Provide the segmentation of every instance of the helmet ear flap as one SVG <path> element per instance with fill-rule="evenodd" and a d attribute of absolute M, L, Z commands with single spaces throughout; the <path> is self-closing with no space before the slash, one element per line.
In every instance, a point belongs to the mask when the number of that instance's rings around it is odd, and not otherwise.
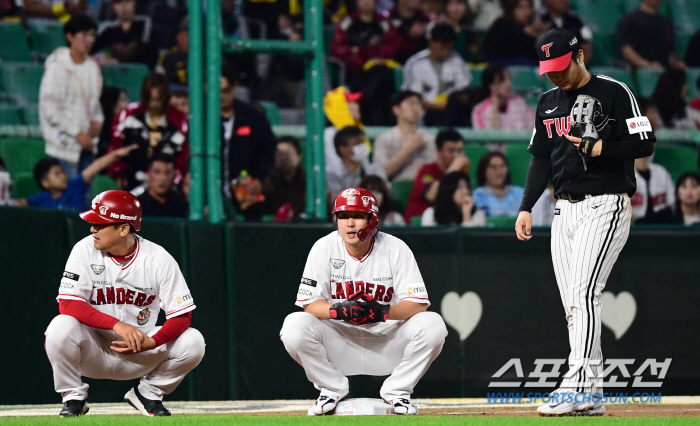
<path fill-rule="evenodd" d="M 367 241 L 374 237 L 378 230 L 378 214 L 371 214 L 371 217 L 367 225 L 360 230 L 357 235 L 361 241 Z"/>

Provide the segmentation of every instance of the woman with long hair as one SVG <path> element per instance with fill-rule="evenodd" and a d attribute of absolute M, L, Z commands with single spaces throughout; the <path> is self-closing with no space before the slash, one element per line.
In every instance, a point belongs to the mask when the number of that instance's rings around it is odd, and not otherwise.
<path fill-rule="evenodd" d="M 646 216 L 635 223 L 672 223 L 683 224 L 687 226 L 696 225 L 700 225 L 700 174 L 696 172 L 686 172 L 679 177 L 676 183 L 675 196 L 676 194 L 674 205 L 663 209 L 651 215 Z"/>
<path fill-rule="evenodd" d="M 533 22 L 534 8 L 532 0 L 504 0 L 503 5 L 503 17 L 497 19 L 486 34 L 483 47 L 487 61 L 500 63 L 504 65 L 525 65 L 534 66 L 538 64 L 537 52 L 534 47 L 539 36 L 547 30 L 547 26 L 539 21 Z"/>
<path fill-rule="evenodd" d="M 383 226 L 405 226 L 406 224 L 401 214 L 395 210 L 390 195 L 388 187 L 383 179 L 376 175 L 367 175 L 362 180 L 359 186 L 371 192 L 375 197 L 379 206 L 379 224 Z"/>
<path fill-rule="evenodd" d="M 473 196 L 476 206 L 485 211 L 488 216 L 517 216 L 523 192 L 523 188 L 511 184 L 511 178 L 508 163 L 506 157 L 500 152 L 493 152 L 485 153 L 480 160 L 477 169 L 477 183 L 479 187 L 475 189 Z"/>
<path fill-rule="evenodd" d="M 660 128 L 678 129 L 683 130 L 690 129 L 695 127 L 688 110 L 688 106 L 685 100 L 689 89 L 687 82 L 687 76 L 685 71 L 677 69 L 669 69 L 661 74 L 651 98 L 651 102 L 656 111 L 656 115 L 660 118 L 659 122 Z"/>
<path fill-rule="evenodd" d="M 103 88 L 100 98 L 100 102 L 104 116 L 104 121 L 99 138 L 97 149 L 97 158 L 106 154 L 111 141 L 111 137 L 113 132 L 113 124 L 114 118 L 118 116 L 126 107 L 129 101 L 126 93 L 124 89 L 117 87 L 109 86 Z"/>
<path fill-rule="evenodd" d="M 471 195 L 470 181 L 468 175 L 460 172 L 454 172 L 446 174 L 440 181 L 440 184 L 434 205 L 425 210 L 421 219 L 421 226 L 448 225 L 459 225 L 469 227 L 486 225 L 486 215 L 484 211 L 477 208 Z"/>

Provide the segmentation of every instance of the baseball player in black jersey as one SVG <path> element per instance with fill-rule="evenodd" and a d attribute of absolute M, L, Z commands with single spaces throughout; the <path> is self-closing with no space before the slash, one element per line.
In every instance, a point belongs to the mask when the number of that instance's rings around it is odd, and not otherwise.
<path fill-rule="evenodd" d="M 528 171 L 525 188 L 515 228 L 518 239 L 525 241 L 531 240 L 532 207 L 546 188 L 551 177 L 557 199 L 551 233 L 551 250 L 555 273 L 568 324 L 570 348 L 569 369 L 560 387 L 552 393 L 549 402 L 539 407 L 538 412 L 543 415 L 565 415 L 570 414 L 601 415 L 606 410 L 600 400 L 602 386 L 597 379 L 602 371 L 601 330 L 601 295 L 612 268 L 628 237 L 631 218 L 630 196 L 635 193 L 634 159 L 652 155 L 655 140 L 649 121 L 641 112 L 633 93 L 625 84 L 603 75 L 590 75 L 584 64 L 584 55 L 575 36 L 564 29 L 551 29 L 541 36 L 537 44 L 541 75 L 545 74 L 558 87 L 543 93 L 537 108 L 535 126 L 528 149 L 533 155 Z"/>

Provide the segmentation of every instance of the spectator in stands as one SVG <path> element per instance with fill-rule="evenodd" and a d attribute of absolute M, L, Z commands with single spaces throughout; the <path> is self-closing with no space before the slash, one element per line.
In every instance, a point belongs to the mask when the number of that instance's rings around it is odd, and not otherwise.
<path fill-rule="evenodd" d="M 673 206 L 665 208 L 636 222 L 637 223 L 674 223 L 683 224 L 687 226 L 696 225 L 700 225 L 700 174 L 693 172 L 688 172 L 681 175 L 676 182 L 675 195 L 675 202 Z"/>
<path fill-rule="evenodd" d="M 620 48 L 621 57 L 635 68 L 650 68 L 659 69 L 668 67 L 685 69 L 685 65 L 682 60 L 675 55 L 673 23 L 669 18 L 659 13 L 659 8 L 664 0 L 642 0 L 639 8 L 629 14 L 622 17 L 618 23 L 616 34 L 617 41 Z"/>
<path fill-rule="evenodd" d="M 283 136 L 278 139 L 274 165 L 272 169 L 263 182 L 262 191 L 265 198 L 265 214 L 276 214 L 275 222 L 297 222 L 305 216 L 306 194 L 306 172 L 301 166 L 301 150 L 299 141 L 295 138 L 290 136 Z"/>
<path fill-rule="evenodd" d="M 536 116 L 522 96 L 512 92 L 512 82 L 509 71 L 503 66 L 498 64 L 491 64 L 482 74 L 483 87 L 488 89 L 489 96 L 474 107 L 472 111 L 472 126 L 476 129 L 492 129 L 523 130 L 533 128 Z"/>
<path fill-rule="evenodd" d="M 103 82 L 101 70 L 95 61 L 90 58 L 89 53 L 95 40 L 96 22 L 85 15 L 79 15 L 70 19 L 64 26 L 64 33 L 69 46 L 57 48 L 45 61 L 45 71 L 41 82 L 39 100 L 39 111 L 42 134 L 46 144 L 46 154 L 59 160 L 70 180 L 91 163 L 97 138 L 100 134 L 104 118 L 100 103 L 100 98 Z"/>
<path fill-rule="evenodd" d="M 695 129 L 695 124 L 692 119 L 689 108 L 685 100 L 688 90 L 687 77 L 685 71 L 677 69 L 668 69 L 660 75 L 655 89 L 652 95 L 651 100 L 652 105 L 659 119 L 658 125 L 662 128 L 684 130 Z"/>
<path fill-rule="evenodd" d="M 98 61 L 105 63 L 143 63 L 153 69 L 158 55 L 151 45 L 151 31 L 152 25 L 150 17 L 145 15 L 136 15 L 136 0 L 112 0 L 112 4 L 117 17 L 116 20 L 102 23 L 97 34 L 97 39 L 93 48 L 94 52 L 106 51 L 107 57 L 98 56 Z"/>
<path fill-rule="evenodd" d="M 484 211 L 477 208 L 472 197 L 470 184 L 468 175 L 460 172 L 452 172 L 447 174 L 440 180 L 440 184 L 434 205 L 426 209 L 422 214 L 421 221 L 421 226 L 450 225 L 459 225 L 467 227 L 480 226 L 485 226 L 487 222 L 487 218 Z"/>
<path fill-rule="evenodd" d="M 390 196 L 389 189 L 386 183 L 381 177 L 374 175 L 368 175 L 363 178 L 359 185 L 359 187 L 366 189 L 372 193 L 375 197 L 379 206 L 379 225 L 384 226 L 405 226 L 406 224 L 401 214 L 394 210 L 394 206 Z"/>
<path fill-rule="evenodd" d="M 189 214 L 189 206 L 183 194 L 174 185 L 175 172 L 173 159 L 169 156 L 160 154 L 151 158 L 146 173 L 148 187 L 138 198 L 141 204 L 144 216 L 179 217 L 187 218 Z"/>
<path fill-rule="evenodd" d="M 490 29 L 494 22 L 503 15 L 502 0 L 469 0 L 469 8 L 473 15 L 471 23 L 474 30 L 484 32 Z"/>
<path fill-rule="evenodd" d="M 325 115 L 331 125 L 324 130 L 324 149 L 325 165 L 326 169 L 333 169 L 340 168 L 342 164 L 340 158 L 335 151 L 334 140 L 335 135 L 339 129 L 348 126 L 355 126 L 364 129 L 360 105 L 360 101 L 363 95 L 361 92 L 349 92 L 346 87 L 341 86 L 326 93 L 323 105 Z M 365 142 L 371 153 L 372 147 L 368 139 Z"/>
<path fill-rule="evenodd" d="M 334 144 L 337 155 L 341 158 L 342 166 L 337 169 L 326 169 L 326 175 L 327 185 L 330 192 L 330 200 L 334 200 L 342 190 L 351 187 L 358 187 L 364 177 L 370 175 L 376 175 L 385 180 L 385 173 L 381 167 L 369 161 L 369 151 L 365 143 L 365 135 L 363 131 L 357 127 L 353 126 L 347 126 L 337 132 L 334 138 Z"/>
<path fill-rule="evenodd" d="M 593 46 L 592 48 L 593 35 L 591 30 L 585 23 L 580 16 L 570 10 L 570 0 L 544 0 L 544 7 L 538 15 L 538 20 L 546 24 L 548 29 L 561 28 L 569 31 L 576 36 L 581 49 L 584 51 L 584 63 L 588 66 L 593 56 Z"/>
<path fill-rule="evenodd" d="M 170 104 L 172 106 L 184 114 L 189 117 L 190 113 L 189 94 L 188 89 L 184 88 L 176 87 L 171 91 Z"/>
<path fill-rule="evenodd" d="M 523 65 L 534 66 L 538 64 L 537 53 L 535 49 L 536 40 L 546 31 L 547 26 L 539 21 L 533 23 L 533 16 L 534 12 L 532 0 L 504 0 L 504 15 L 493 23 L 485 37 L 483 47 L 486 58 L 489 62 L 494 62 L 506 65 Z"/>
<path fill-rule="evenodd" d="M 471 73 L 461 57 L 453 49 L 456 38 L 456 33 L 450 24 L 442 23 L 434 26 L 430 32 L 429 48 L 417 53 L 408 60 L 404 68 L 404 74 L 403 89 L 413 91 L 421 94 L 423 98 L 423 105 L 427 112 L 425 119 L 425 125 L 439 125 L 444 123 L 443 114 L 448 107 L 448 98 L 453 94 L 467 88 L 472 80 Z"/>
<path fill-rule="evenodd" d="M 99 172 L 117 159 L 125 156 L 135 149 L 135 144 L 111 152 L 97 159 L 79 174 L 71 178 L 65 172 L 60 161 L 53 158 L 46 158 L 39 161 L 35 166 L 33 172 L 35 180 L 44 191 L 24 199 L 16 199 L 16 206 L 27 206 L 63 210 L 82 211 L 86 210 L 86 194 L 93 179 Z"/>
<path fill-rule="evenodd" d="M 234 205 L 239 213 L 243 215 L 247 221 L 260 221 L 264 213 L 264 205 L 259 203 L 242 210 L 232 192 L 230 183 L 234 180 L 239 178 L 244 171 L 252 178 L 252 194 L 262 194 L 262 183 L 268 175 L 274 164 L 277 142 L 270 125 L 265 115 L 253 108 L 248 104 L 234 98 L 234 92 L 239 80 L 237 69 L 231 65 L 223 65 L 220 85 L 221 97 L 222 143 L 222 187 L 224 194 Z"/>
<path fill-rule="evenodd" d="M 165 154 L 174 157 L 176 176 L 175 181 L 177 185 L 189 169 L 189 158 L 190 148 L 188 140 L 188 130 L 187 117 L 169 104 L 170 93 L 167 80 L 162 74 L 150 73 L 143 79 L 140 102 L 131 103 L 120 113 L 116 120 L 109 150 L 114 150 L 126 145 L 137 144 L 139 148 L 128 156 L 115 162 L 109 169 L 109 173 L 122 189 L 130 190 L 146 182 L 146 172 L 150 159 L 155 155 Z"/>
<path fill-rule="evenodd" d="M 113 130 L 113 124 L 115 120 L 128 104 L 128 97 L 126 92 L 119 87 L 104 87 L 100 97 L 100 102 L 104 117 L 104 124 L 102 127 L 97 147 L 97 157 L 101 156 L 107 153 L 111 141 Z"/>
<path fill-rule="evenodd" d="M 404 215 L 405 222 L 410 224 L 412 216 L 419 216 L 435 202 L 439 187 L 440 180 L 445 174 L 458 171 L 464 173 L 468 172 L 471 163 L 464 153 L 464 140 L 460 133 L 452 129 L 439 131 L 435 139 L 437 158 L 436 162 L 423 165 L 416 175 Z"/>
<path fill-rule="evenodd" d="M 456 39 L 454 49 L 465 61 L 473 63 L 481 62 L 484 60 L 480 56 L 480 45 L 476 38 L 472 29 L 469 24 L 470 11 L 466 0 L 447 0 L 444 14 L 440 16 L 439 22 L 449 24 L 456 32 Z M 432 29 L 429 25 L 428 32 Z"/>
<path fill-rule="evenodd" d="M 87 12 L 90 6 L 89 0 L 11 0 L 3 3 L 14 3 L 13 13 L 17 13 L 18 8 L 20 10 L 18 16 L 22 14 L 21 8 L 23 8 L 24 15 L 30 19 L 36 18 L 43 19 L 49 18 L 58 20 L 59 22 L 66 23 L 70 18 Z"/>
<path fill-rule="evenodd" d="M 12 198 L 12 182 L 10 174 L 6 171 L 5 164 L 2 158 L 0 156 L 0 206 L 14 205 L 14 202 Z"/>
<path fill-rule="evenodd" d="M 426 15 L 433 21 L 437 21 L 439 17 L 444 11 L 444 7 L 445 5 L 443 0 L 421 0 L 420 5 L 422 12 Z"/>
<path fill-rule="evenodd" d="M 394 26 L 386 19 L 375 12 L 376 0 L 356 0 L 356 10 L 337 24 L 335 33 L 330 49 L 333 56 L 345 62 L 348 70 L 347 79 L 352 90 L 363 92 L 361 103 L 366 125 L 390 125 L 393 121 L 390 111 L 389 98 L 394 91 L 394 80 L 392 68 L 399 66 L 395 59 L 401 52 L 406 50 L 405 42 Z"/>
<path fill-rule="evenodd" d="M 178 31 L 176 35 L 176 45 L 166 53 L 160 56 L 157 66 L 157 71 L 164 73 L 167 77 L 170 84 L 173 85 L 188 86 L 188 76 L 189 38 L 189 15 L 180 22 Z"/>
<path fill-rule="evenodd" d="M 426 49 L 428 45 L 426 34 L 427 26 L 431 22 L 431 18 L 421 10 L 421 0 L 396 0 L 394 7 L 384 14 L 391 22 L 405 41 L 405 48 L 399 57 L 399 62 L 405 62 L 406 59 L 420 51 Z"/>
<path fill-rule="evenodd" d="M 517 217 L 518 211 L 523 192 L 523 188 L 515 185 L 511 185 L 511 177 L 508 168 L 508 163 L 504 155 L 499 152 L 488 152 L 480 159 L 477 171 L 477 182 L 479 186 L 473 193 L 474 200 L 477 207 L 485 211 L 488 217 L 503 216 Z"/>
<path fill-rule="evenodd" d="M 700 98 L 694 98 L 689 103 L 688 113 L 691 119 L 694 123 L 697 129 L 700 129 Z M 700 92 L 700 77 L 699 75 L 695 82 L 695 84 Z"/>
<path fill-rule="evenodd" d="M 633 217 L 638 219 L 655 213 L 667 207 L 673 206 L 675 201 L 675 191 L 673 182 L 670 175 L 666 169 L 662 166 L 651 162 L 652 157 L 636 158 L 634 164 L 637 189 L 631 201 Z"/>
<path fill-rule="evenodd" d="M 421 102 L 421 96 L 417 93 L 409 90 L 396 93 L 392 95 L 392 110 L 397 119 L 397 125 L 389 130 L 379 135 L 375 141 L 374 162 L 384 168 L 387 177 L 391 180 L 412 180 L 422 165 L 436 161 L 435 144 L 435 138 L 433 134 L 418 127 L 423 110 Z"/>

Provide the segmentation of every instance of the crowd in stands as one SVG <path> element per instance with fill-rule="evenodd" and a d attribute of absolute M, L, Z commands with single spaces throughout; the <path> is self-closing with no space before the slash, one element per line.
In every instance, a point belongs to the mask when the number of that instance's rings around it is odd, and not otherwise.
<path fill-rule="evenodd" d="M 534 42 L 550 27 L 566 28 L 576 34 L 587 64 L 603 52 L 594 51 L 595 34 L 567 0 L 343 0 L 324 3 L 330 55 L 346 69 L 344 86 L 329 89 L 323 102 L 328 125 L 323 134 L 328 206 L 345 187 L 360 186 L 370 190 L 379 201 L 380 223 L 390 226 L 421 225 L 487 226 L 495 218 L 515 218 L 524 188 L 513 184 L 504 145 L 494 141 L 482 155 L 470 159 L 462 134 L 453 128 L 528 130 L 534 125 L 532 94 L 514 90 L 512 68 L 538 65 Z M 11 197 L 12 179 L 0 158 L 0 204 L 82 211 L 90 201 L 90 185 L 98 174 L 110 176 L 115 187 L 131 191 L 139 197 L 146 216 L 188 217 L 190 170 L 188 69 L 189 25 L 185 2 L 170 0 L 65 0 L 0 1 L 0 20 L 26 22 L 36 20 L 61 22 L 66 43 L 46 57 L 38 98 L 39 118 L 47 157 L 36 164 L 33 173 L 40 192 L 26 197 Z M 298 222 L 306 219 L 306 172 L 302 166 L 304 144 L 291 136 L 275 135 L 263 109 L 250 100 L 272 100 L 281 105 L 296 105 L 303 90 L 303 62 L 293 57 L 245 54 L 225 56 L 221 80 L 221 179 L 227 217 L 250 221 Z M 689 87 L 700 83 L 689 78 L 688 67 L 700 66 L 700 31 L 689 39 L 685 57 L 677 54 L 674 22 L 665 15 L 661 0 L 640 0 L 640 5 L 618 20 L 615 36 L 620 46 L 617 64 L 633 70 L 658 70 L 658 82 L 648 98 L 639 98 L 640 107 L 655 129 L 700 129 L 700 99 L 689 99 Z M 632 200 L 634 216 L 641 223 L 700 223 L 700 175 L 693 170 L 680 175 L 674 183 L 668 171 L 651 157 L 634 161 L 638 189 Z M 302 6 L 297 2 L 221 1 L 225 35 L 300 41 L 303 33 Z M 105 86 L 102 68 L 116 64 L 144 64 L 150 71 L 140 83 L 139 99 L 129 99 L 127 87 Z M 545 191 L 533 210 L 534 225 L 548 226 L 552 221 L 554 199 L 551 187 Z M 390 127 L 372 142 L 365 133 L 365 125 Z"/>

